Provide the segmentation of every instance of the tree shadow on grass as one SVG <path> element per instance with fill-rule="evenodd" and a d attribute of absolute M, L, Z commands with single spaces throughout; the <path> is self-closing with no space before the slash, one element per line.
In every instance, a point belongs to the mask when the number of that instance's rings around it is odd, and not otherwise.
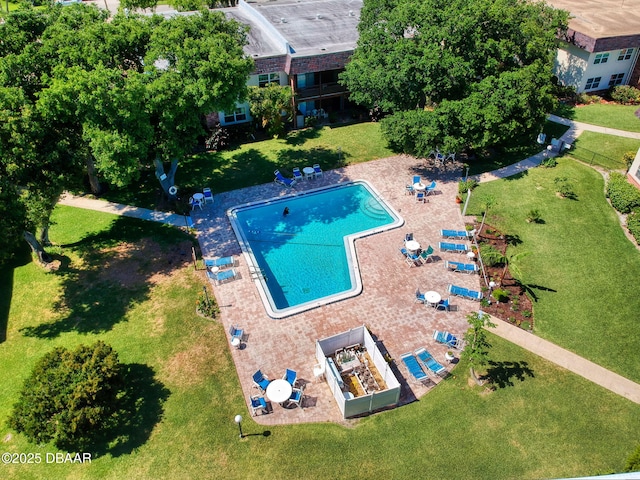
<path fill-rule="evenodd" d="M 494 388 L 504 388 L 514 386 L 515 380 L 522 382 L 527 378 L 535 378 L 534 371 L 530 369 L 527 362 L 523 361 L 519 362 L 501 362 L 489 361 L 489 367 L 486 373 L 483 377 L 483 380 L 487 380 Z"/>
<path fill-rule="evenodd" d="M 164 410 L 163 405 L 170 395 L 170 391 L 160 382 L 155 378 L 153 369 L 146 364 L 124 364 L 124 378 L 125 392 L 122 398 L 122 404 L 112 427 L 103 431 L 101 436 L 95 438 L 95 443 L 87 448 L 97 457 L 108 454 L 114 457 L 131 453 L 137 448 L 145 444 L 149 438 L 154 427 L 162 418 Z"/>
<path fill-rule="evenodd" d="M 278 152 L 277 157 L 278 163 L 284 166 L 291 167 L 302 164 L 306 166 L 310 166 L 314 164 L 319 164 L 325 170 L 333 169 L 342 167 L 346 165 L 346 160 L 350 155 L 338 149 L 333 149 L 322 147 L 315 147 L 307 150 L 289 149 L 284 149 Z"/>
<path fill-rule="evenodd" d="M 107 230 L 88 235 L 74 244 L 63 245 L 62 249 L 72 249 L 81 259 L 77 262 L 62 261 L 62 267 L 54 273 L 62 278 L 61 284 L 62 292 L 53 305 L 53 311 L 58 315 L 54 321 L 24 328 L 20 331 L 26 336 L 42 338 L 54 338 L 64 332 L 75 331 L 81 333 L 100 333 L 111 330 L 115 324 L 124 321 L 130 308 L 148 299 L 151 288 L 157 280 L 190 262 L 192 239 L 178 230 L 162 225 L 119 216 Z"/>
<path fill-rule="evenodd" d="M 288 134 L 285 140 L 288 145 L 298 146 L 302 145 L 311 139 L 320 138 L 320 128 L 304 128 L 306 129 L 297 130 L 292 132 Z"/>
<path fill-rule="evenodd" d="M 0 343 L 3 343 L 6 339 L 8 323 L 8 319 L 10 310 L 13 291 L 14 277 L 14 270 L 19 267 L 30 263 L 32 260 L 29 248 L 23 242 L 9 261 L 0 267 Z"/>

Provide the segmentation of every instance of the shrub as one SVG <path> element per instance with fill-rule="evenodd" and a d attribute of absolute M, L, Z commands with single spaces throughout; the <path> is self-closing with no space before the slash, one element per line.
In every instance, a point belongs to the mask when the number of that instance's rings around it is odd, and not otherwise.
<path fill-rule="evenodd" d="M 542 219 L 540 211 L 536 209 L 531 209 L 526 215 L 526 221 L 530 223 L 539 223 L 543 220 Z"/>
<path fill-rule="evenodd" d="M 219 312 L 219 308 L 216 303 L 215 299 L 204 293 L 200 293 L 198 300 L 196 302 L 196 309 L 199 314 L 205 317 L 215 319 Z"/>
<path fill-rule="evenodd" d="M 466 181 L 460 181 L 458 184 L 458 190 L 459 194 L 463 194 L 474 189 L 478 184 L 479 183 L 475 180 L 471 179 L 467 179 Z"/>
<path fill-rule="evenodd" d="M 553 180 L 556 186 L 556 190 L 562 197 L 575 199 L 576 197 L 574 190 L 573 184 L 569 180 L 567 177 L 557 177 Z"/>
<path fill-rule="evenodd" d="M 629 213 L 640 206 L 640 191 L 628 182 L 625 176 L 617 172 L 611 172 L 607 187 L 607 194 L 610 199 L 612 206 L 621 213 Z"/>
<path fill-rule="evenodd" d="M 304 123 L 305 127 L 309 128 L 309 127 L 313 128 L 317 126 L 318 122 L 318 118 L 315 116 L 306 116 L 304 119 Z"/>
<path fill-rule="evenodd" d="M 636 242 L 640 244 L 640 209 L 635 209 L 627 218 L 627 227 L 632 236 L 635 238 Z"/>
<path fill-rule="evenodd" d="M 218 123 L 211 129 L 209 137 L 205 141 L 206 150 L 219 151 L 223 150 L 229 147 L 230 143 L 230 136 L 229 132 L 227 128 L 222 127 L 220 123 Z"/>
<path fill-rule="evenodd" d="M 522 316 L 526 318 L 530 318 L 532 316 L 532 312 L 529 310 L 525 310 L 522 312 Z"/>
<path fill-rule="evenodd" d="M 115 352 L 105 343 L 99 341 L 90 346 L 82 345 L 72 352 L 60 346 L 42 357 L 36 364 L 30 376 L 26 379 L 19 398 L 9 419 L 10 426 L 19 432 L 23 433 L 34 443 L 54 442 L 57 447 L 63 449 L 78 449 L 90 443 L 95 437 L 115 422 L 125 386 L 122 367 Z"/>
<path fill-rule="evenodd" d="M 627 170 L 631 167 L 632 164 L 635 159 L 636 153 L 634 152 L 627 152 L 624 154 L 622 159 L 626 166 Z"/>
<path fill-rule="evenodd" d="M 492 293 L 493 298 L 494 298 L 499 302 L 504 303 L 508 301 L 509 299 L 509 292 L 505 290 L 499 289 L 494 289 Z"/>
<path fill-rule="evenodd" d="M 542 167 L 547 168 L 552 168 L 556 166 L 557 166 L 557 161 L 555 157 L 548 157 L 550 158 L 546 158 L 541 164 Z"/>
<path fill-rule="evenodd" d="M 525 330 L 529 330 L 531 329 L 531 325 L 530 322 L 526 321 L 523 321 L 521 324 L 521 328 Z"/>
<path fill-rule="evenodd" d="M 485 308 L 490 306 L 491 303 L 490 303 L 489 299 L 485 298 L 482 298 L 480 301 L 480 306 Z"/>
<path fill-rule="evenodd" d="M 576 95 L 576 103 L 579 104 L 583 104 L 587 105 L 589 104 L 600 103 L 602 99 L 599 96 L 595 95 L 590 95 L 586 93 L 581 93 Z"/>
<path fill-rule="evenodd" d="M 640 103 L 640 90 L 635 87 L 627 85 L 619 85 L 612 88 L 609 93 L 611 99 L 619 103 L 627 105 L 632 105 Z"/>
<path fill-rule="evenodd" d="M 500 264 L 504 262 L 504 256 L 501 252 L 491 245 L 487 244 L 480 244 L 480 254 L 483 262 L 486 266 L 491 267 Z"/>

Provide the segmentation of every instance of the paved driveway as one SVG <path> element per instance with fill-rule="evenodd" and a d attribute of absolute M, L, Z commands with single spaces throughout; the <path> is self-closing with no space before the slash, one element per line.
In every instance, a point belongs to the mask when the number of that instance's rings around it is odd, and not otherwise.
<path fill-rule="evenodd" d="M 430 387 L 414 383 L 399 359 L 401 354 L 424 346 L 442 363 L 452 368 L 444 359 L 446 348 L 435 343 L 432 337 L 434 329 L 447 330 L 460 336 L 467 329 L 466 314 L 478 308 L 478 302 L 453 298 L 454 311 L 444 313 L 413 302 L 416 288 L 439 291 L 445 298 L 447 285 L 453 283 L 470 288 L 479 289 L 480 276 L 453 273 L 444 268 L 444 259 L 461 260 L 466 258 L 460 254 L 436 252 L 435 262 L 413 268 L 407 266 L 398 252 L 406 232 L 412 232 L 424 247 L 429 244 L 437 246 L 440 228 L 464 229 L 459 207 L 455 202 L 459 170 L 449 172 L 426 167 L 424 163 L 409 156 L 398 156 L 390 158 L 358 164 L 327 172 L 322 179 L 301 182 L 295 188 L 299 190 L 362 179 L 371 183 L 385 199 L 404 217 L 405 225 L 400 228 L 357 240 L 356 247 L 364 290 L 356 297 L 318 308 L 276 321 L 267 316 L 225 213 L 228 208 L 243 203 L 289 194 L 282 186 L 272 183 L 215 195 L 215 203 L 193 213 L 200 243 L 205 256 L 235 255 L 239 258 L 241 279 L 216 287 L 214 291 L 222 312 L 221 319 L 227 332 L 231 324 L 240 325 L 248 335 L 245 348 L 231 350 L 245 398 L 257 392 L 252 386 L 251 376 L 259 368 L 272 379 L 282 377 L 286 368 L 297 370 L 299 379 L 306 383 L 304 409 L 286 409 L 273 404 L 271 414 L 255 417 L 258 423 L 273 424 L 332 421 L 344 422 L 327 384 L 313 379 L 315 340 L 366 324 L 397 362 L 396 372 L 402 384 L 401 404 L 423 397 Z M 428 204 L 417 203 L 412 195 L 405 195 L 405 188 L 415 173 L 438 183 L 435 195 L 430 195 Z"/>

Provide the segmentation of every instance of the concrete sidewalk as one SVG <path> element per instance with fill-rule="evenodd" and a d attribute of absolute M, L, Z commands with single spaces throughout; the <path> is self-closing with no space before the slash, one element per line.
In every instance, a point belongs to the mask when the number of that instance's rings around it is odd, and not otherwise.
<path fill-rule="evenodd" d="M 58 203 L 63 205 L 92 210 L 135 218 L 162 223 L 178 227 L 192 226 L 190 217 L 166 212 L 156 211 L 138 207 L 125 205 L 89 198 L 82 196 L 76 196 L 66 193 L 60 199 Z"/>
<path fill-rule="evenodd" d="M 600 366 L 550 342 L 499 319 L 492 317 L 492 322 L 497 326 L 487 330 L 545 359 L 634 402 L 640 405 L 640 385 L 622 376 Z"/>

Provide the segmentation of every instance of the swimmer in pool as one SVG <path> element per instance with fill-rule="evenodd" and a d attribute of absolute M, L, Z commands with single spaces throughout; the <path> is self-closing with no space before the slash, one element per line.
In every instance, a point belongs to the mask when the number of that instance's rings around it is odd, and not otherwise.
<path fill-rule="evenodd" d="M 287 216 L 289 214 L 289 210 L 288 207 L 285 207 L 283 211 L 283 216 Z"/>

